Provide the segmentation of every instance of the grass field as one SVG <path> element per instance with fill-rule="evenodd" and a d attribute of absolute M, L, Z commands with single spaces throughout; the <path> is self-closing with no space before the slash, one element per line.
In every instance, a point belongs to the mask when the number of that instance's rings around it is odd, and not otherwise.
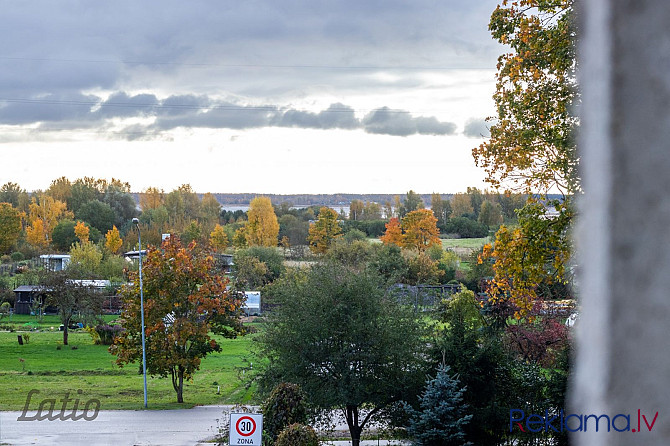
<path fill-rule="evenodd" d="M 115 409 L 140 409 L 143 405 L 143 380 L 139 370 L 139 363 L 120 368 L 115 363 L 115 357 L 110 354 L 107 346 L 94 345 L 89 334 L 78 330 L 70 333 L 68 346 L 62 345 L 62 332 L 48 330 L 46 331 L 33 331 L 27 344 L 19 345 L 16 337 L 24 332 L 0 332 L 0 410 L 22 410 L 30 389 L 37 389 L 40 393 L 32 396 L 30 408 L 36 411 L 42 398 L 54 398 L 58 401 L 70 391 L 70 398 L 80 398 L 82 403 L 92 398 L 100 399 L 102 410 Z M 169 378 L 164 379 L 148 377 L 148 402 L 151 409 L 181 408 L 196 405 L 241 403 L 252 401 L 254 388 L 248 387 L 242 377 L 242 369 L 249 366 L 245 359 L 253 362 L 250 352 L 253 335 L 232 339 L 216 338 L 222 346 L 222 352 L 213 354 L 204 359 L 192 382 L 186 382 L 184 392 L 185 404 L 176 404 L 176 396 Z M 220 394 L 216 393 L 220 385 Z"/>
<path fill-rule="evenodd" d="M 460 248 L 476 250 L 480 249 L 483 245 L 490 242 L 489 237 L 484 237 L 482 238 L 471 238 L 449 239 L 441 239 L 443 248 L 448 249 L 456 248 Z"/>

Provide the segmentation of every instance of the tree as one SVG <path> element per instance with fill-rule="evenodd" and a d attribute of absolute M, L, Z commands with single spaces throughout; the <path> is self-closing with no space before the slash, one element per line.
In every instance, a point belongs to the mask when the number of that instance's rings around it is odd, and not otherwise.
<path fill-rule="evenodd" d="M 255 197 L 250 203 L 250 207 L 248 213 L 248 223 L 245 230 L 247 241 L 249 246 L 267 246 L 271 247 L 276 246 L 278 242 L 277 238 L 279 231 L 279 224 L 270 199 L 267 197 Z"/>
<path fill-rule="evenodd" d="M 21 196 L 26 194 L 25 190 L 21 189 L 21 188 L 17 183 L 8 182 L 0 187 L 0 203 L 10 203 L 13 207 L 18 208 L 20 207 Z"/>
<path fill-rule="evenodd" d="M 500 205 L 492 202 L 488 200 L 484 200 L 481 204 L 478 218 L 478 222 L 484 224 L 488 226 L 496 226 L 501 224 L 503 220 Z"/>
<path fill-rule="evenodd" d="M 44 248 L 50 245 L 52 232 L 59 220 L 73 217 L 72 213 L 67 211 L 65 203 L 54 199 L 46 195 L 39 196 L 39 202 L 34 196 L 29 207 L 30 210 L 28 219 L 31 225 L 27 228 L 27 239 L 29 243 L 35 246 Z"/>
<path fill-rule="evenodd" d="M 461 194 L 454 194 L 451 201 L 452 213 L 452 217 L 459 217 L 467 215 L 471 215 L 475 213 L 474 212 L 471 201 L 470 197 L 466 194 L 459 193 Z"/>
<path fill-rule="evenodd" d="M 355 199 L 350 202 L 350 206 L 349 219 L 354 220 L 360 220 L 362 217 L 363 212 L 364 208 L 364 203 L 360 200 Z"/>
<path fill-rule="evenodd" d="M 420 196 L 412 190 L 411 190 L 406 193 L 405 199 L 400 207 L 399 214 L 400 217 L 403 217 L 407 214 L 413 211 L 424 208 L 424 203 Z"/>
<path fill-rule="evenodd" d="M 279 219 L 280 228 L 279 233 L 279 238 L 287 237 L 290 245 L 292 246 L 307 245 L 307 238 L 309 234 L 309 223 L 305 221 L 299 220 L 296 216 L 289 214 L 284 214 Z"/>
<path fill-rule="evenodd" d="M 206 193 L 203 197 L 200 204 L 200 208 L 201 218 L 206 225 L 210 228 L 213 224 L 217 223 L 220 214 L 221 206 L 215 197 L 212 193 Z"/>
<path fill-rule="evenodd" d="M 10 204 L 5 202 L 0 204 L 0 254 L 8 253 L 12 248 L 20 236 L 22 228 L 21 221 L 21 213 Z"/>
<path fill-rule="evenodd" d="M 97 179 L 90 177 L 84 177 L 79 179 L 78 179 L 72 184 L 69 197 L 68 196 L 67 205 L 68 209 L 77 214 L 80 208 L 88 202 L 102 199 L 103 194 L 106 181 Z"/>
<path fill-rule="evenodd" d="M 109 205 L 115 215 L 114 225 L 118 226 L 122 226 L 136 215 L 136 204 L 134 199 L 127 189 L 116 184 L 112 184 L 107 187 L 104 193 L 103 202 Z"/>
<path fill-rule="evenodd" d="M 341 236 L 341 228 L 337 220 L 337 213 L 333 210 L 326 207 L 321 207 L 319 214 L 318 219 L 314 224 L 310 225 L 308 240 L 310 244 L 310 248 L 314 253 L 321 254 L 327 252 L 334 240 Z"/>
<path fill-rule="evenodd" d="M 463 405 L 463 396 L 465 388 L 459 389 L 459 381 L 450 375 L 450 370 L 449 366 L 439 365 L 436 377 L 429 381 L 424 392 L 419 399 L 421 410 L 414 409 L 410 406 L 406 406 L 409 422 L 407 429 L 408 433 L 414 440 L 414 444 L 418 446 L 457 446 L 470 445 L 471 443 L 465 441 L 464 427 L 472 419 L 472 415 L 466 415 L 467 406 Z"/>
<path fill-rule="evenodd" d="M 66 269 L 58 271 L 45 271 L 41 273 L 40 279 L 40 283 L 48 294 L 47 301 L 50 305 L 55 305 L 58 309 L 58 315 L 63 326 L 63 344 L 68 346 L 68 329 L 74 316 L 78 314 L 90 317 L 96 316 L 102 314 L 103 295 L 94 291 L 80 279 L 82 274 L 75 266 L 71 266 Z"/>
<path fill-rule="evenodd" d="M 140 206 L 143 212 L 151 209 L 155 209 L 163 205 L 164 197 L 163 191 L 154 187 L 150 187 L 140 194 Z"/>
<path fill-rule="evenodd" d="M 295 423 L 307 423 L 307 410 L 305 400 L 305 396 L 299 386 L 291 383 L 278 383 L 261 406 L 261 411 L 263 414 L 263 430 L 273 443 L 279 434 L 288 426 Z"/>
<path fill-rule="evenodd" d="M 81 273 L 85 274 L 89 278 L 97 275 L 98 269 L 102 260 L 103 256 L 97 246 L 90 242 L 81 243 L 75 242 L 72 246 L 69 253 L 71 257 L 70 261 L 72 265 L 76 265 L 79 269 Z"/>
<path fill-rule="evenodd" d="M 77 237 L 82 244 L 88 243 L 89 241 L 90 228 L 82 221 L 78 221 L 74 228 L 74 232 Z"/>
<path fill-rule="evenodd" d="M 224 227 L 217 223 L 214 229 L 210 234 L 210 238 L 209 241 L 211 246 L 214 250 L 218 252 L 222 252 L 228 247 L 230 243 L 226 233 Z"/>
<path fill-rule="evenodd" d="M 384 235 L 379 238 L 385 245 L 395 245 L 399 247 L 403 247 L 404 238 L 400 222 L 395 216 L 385 225 L 386 231 Z"/>
<path fill-rule="evenodd" d="M 499 57 L 496 90 L 493 97 L 498 113 L 490 128 L 491 137 L 472 151 L 476 164 L 486 170 L 488 182 L 497 187 L 510 180 L 527 192 L 531 191 L 545 193 L 551 189 L 557 189 L 567 195 L 580 191 L 580 182 L 577 170 L 578 164 L 575 135 L 579 122 L 573 112 L 579 101 L 576 79 L 575 45 L 576 31 L 573 9 L 573 0 L 524 0 L 517 2 L 505 1 L 493 12 L 489 26 L 493 37 L 512 50 Z"/>
<path fill-rule="evenodd" d="M 431 209 L 437 219 L 437 225 L 440 227 L 444 225 L 447 221 L 451 215 L 452 211 L 451 202 L 448 200 L 443 200 L 440 194 L 434 193 L 431 196 Z"/>
<path fill-rule="evenodd" d="M 226 290 L 228 280 L 213 273 L 214 259 L 194 243 L 185 248 L 176 237 L 169 237 L 160 248 L 149 247 L 143 270 L 147 372 L 153 376 L 170 377 L 179 403 L 183 402 L 184 379 L 189 380 L 199 368 L 202 358 L 211 353 L 222 351 L 219 344 L 209 332 L 232 338 L 244 331 L 239 318 L 243 302 L 241 296 Z M 139 281 L 136 273 L 130 272 L 131 285 L 124 287 L 122 291 L 123 300 L 122 319 L 125 330 L 109 349 L 117 358 L 117 364 L 123 365 L 139 360 L 142 356 L 140 317 L 140 294 Z"/>
<path fill-rule="evenodd" d="M 119 231 L 116 226 L 113 226 L 112 229 L 107 232 L 105 236 L 105 247 L 113 254 L 117 254 L 119 250 L 123 244 L 123 240 L 121 239 Z"/>
<path fill-rule="evenodd" d="M 358 271 L 333 263 L 324 263 L 307 270 L 291 271 L 275 282 L 269 289 L 272 303 L 278 304 L 268 317 L 266 329 L 259 337 L 262 352 L 269 360 L 263 375 L 265 382 L 269 384 L 285 381 L 300 385 L 312 406 L 324 411 L 341 410 L 346 419 L 354 446 L 359 446 L 361 432 L 372 418 L 380 416 L 392 403 L 412 399 L 422 384 L 423 368 L 424 329 L 421 317 L 408 305 L 402 305 L 399 296 L 394 294 L 372 270 Z"/>
<path fill-rule="evenodd" d="M 403 247 L 416 249 L 421 252 L 432 245 L 441 244 L 439 237 L 439 230 L 436 225 L 437 220 L 431 210 L 424 209 L 420 209 L 408 213 L 402 220 L 402 228 L 404 232 Z"/>
<path fill-rule="evenodd" d="M 52 181 L 49 188 L 47 189 L 45 193 L 55 199 L 66 203 L 68 199 L 70 199 L 72 192 L 72 185 L 70 181 L 64 176 L 59 178 Z"/>
<path fill-rule="evenodd" d="M 80 206 L 78 210 L 75 214 L 77 218 L 89 223 L 92 227 L 104 234 L 114 226 L 116 219 L 116 215 L 109 204 L 97 200 L 93 200 L 87 202 Z"/>

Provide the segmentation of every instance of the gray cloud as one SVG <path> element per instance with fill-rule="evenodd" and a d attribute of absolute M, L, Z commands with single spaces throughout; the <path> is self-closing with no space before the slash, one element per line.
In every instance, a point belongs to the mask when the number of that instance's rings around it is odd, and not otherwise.
<path fill-rule="evenodd" d="M 366 132 L 376 134 L 383 134 L 397 136 L 407 136 L 416 134 L 435 135 L 449 135 L 454 133 L 456 128 L 455 124 L 447 122 L 441 122 L 433 117 L 414 117 L 408 112 L 400 110 L 392 110 L 387 107 L 373 111 L 366 115 L 362 121 L 363 127 Z"/>
<path fill-rule="evenodd" d="M 484 120 L 485 119 L 471 118 L 466 121 L 463 134 L 466 136 L 474 138 L 486 138 L 490 137 L 489 126 L 491 125 Z"/>

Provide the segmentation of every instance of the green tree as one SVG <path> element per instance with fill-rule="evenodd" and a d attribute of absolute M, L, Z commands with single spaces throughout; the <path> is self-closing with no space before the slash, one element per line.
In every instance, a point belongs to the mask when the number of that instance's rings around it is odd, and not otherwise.
<path fill-rule="evenodd" d="M 88 242 L 83 243 L 75 242 L 72 246 L 69 252 L 71 259 L 71 264 L 77 266 L 81 272 L 90 278 L 96 276 L 97 276 L 98 270 L 103 257 L 102 253 L 95 244 Z"/>
<path fill-rule="evenodd" d="M 98 200 L 93 200 L 87 202 L 80 206 L 75 214 L 76 218 L 86 222 L 103 234 L 107 233 L 115 225 L 116 215 L 113 210 L 109 205 Z"/>
<path fill-rule="evenodd" d="M 406 193 L 405 199 L 399 209 L 399 216 L 402 218 L 407 214 L 413 211 L 424 208 L 424 204 L 422 198 L 416 193 L 412 189 Z"/>
<path fill-rule="evenodd" d="M 443 200 L 440 194 L 434 193 L 431 196 L 431 209 L 437 219 L 437 223 L 438 227 L 442 227 L 447 221 L 451 215 L 452 212 L 451 203 L 449 200 Z"/>
<path fill-rule="evenodd" d="M 441 365 L 438 369 L 436 377 L 428 381 L 425 391 L 419 398 L 421 409 L 417 410 L 410 406 L 406 406 L 409 422 L 407 429 L 408 433 L 414 440 L 414 444 L 418 446 L 462 446 L 472 444 L 465 441 L 465 433 L 463 429 L 472 419 L 472 415 L 466 415 L 467 407 L 463 403 L 464 388 L 459 389 L 459 381 L 450 375 L 450 367 Z"/>
<path fill-rule="evenodd" d="M 503 220 L 500 205 L 496 203 L 492 203 L 490 200 L 486 200 L 481 203 L 478 219 L 478 222 L 490 227 L 497 226 L 501 224 Z"/>
<path fill-rule="evenodd" d="M 8 253 L 16 243 L 22 231 L 21 218 L 21 213 L 10 204 L 5 202 L 0 204 L 0 254 Z"/>
<path fill-rule="evenodd" d="M 278 304 L 268 317 L 266 329 L 259 337 L 262 352 L 269 361 L 264 374 L 264 381 L 270 384 L 283 381 L 297 383 L 304 391 L 310 404 L 323 411 L 340 410 L 345 415 L 354 446 L 359 446 L 361 433 L 370 420 L 379 415 L 394 402 L 412 399 L 422 384 L 423 370 L 424 328 L 420 316 L 408 305 L 401 305 L 399 297 L 391 293 L 378 276 L 370 271 L 355 271 L 334 263 L 316 265 L 307 271 L 293 271 L 274 283 L 269 292 L 273 303 Z"/>
<path fill-rule="evenodd" d="M 150 247 L 143 268 L 143 278 L 145 307 L 147 373 L 163 377 L 170 376 L 179 403 L 183 403 L 184 380 L 189 380 L 199 368 L 203 357 L 211 353 L 221 351 L 221 347 L 211 333 L 232 337 L 243 332 L 239 317 L 243 301 L 239 295 L 226 290 L 227 280 L 213 273 L 214 259 L 195 244 L 184 247 L 176 237 L 170 237 L 163 244 L 161 249 Z M 123 365 L 136 361 L 142 356 L 140 328 L 140 294 L 139 281 L 136 273 L 130 272 L 131 284 L 123 289 L 123 308 L 121 317 L 125 331 L 116 338 L 109 351 L 117 355 L 117 364 Z"/>
<path fill-rule="evenodd" d="M 102 201 L 110 206 L 115 215 L 114 225 L 120 227 L 133 218 L 137 214 L 135 201 L 131 194 L 121 186 L 113 185 L 108 186 L 104 193 L 103 199 Z"/>
<path fill-rule="evenodd" d="M 28 194 L 18 184 L 11 182 L 7 182 L 0 187 L 0 203 L 9 203 L 15 208 L 25 211 L 28 209 L 22 209 L 22 204 L 26 203 L 28 199 Z"/>

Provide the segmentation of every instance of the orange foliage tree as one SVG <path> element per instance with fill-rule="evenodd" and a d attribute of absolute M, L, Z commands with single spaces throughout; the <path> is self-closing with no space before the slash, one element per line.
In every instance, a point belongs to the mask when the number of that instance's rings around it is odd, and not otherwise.
<path fill-rule="evenodd" d="M 418 209 L 407 214 L 402 220 L 402 228 L 404 232 L 403 247 L 408 248 L 414 248 L 421 252 L 433 245 L 441 244 L 439 237 L 439 230 L 437 227 L 437 219 L 433 214 L 431 210 L 425 209 Z"/>
<path fill-rule="evenodd" d="M 147 372 L 153 376 L 170 377 L 179 403 L 183 402 L 184 380 L 191 379 L 200 366 L 202 358 L 211 353 L 221 351 L 221 345 L 211 336 L 211 332 L 232 338 L 244 332 L 240 320 L 243 297 L 226 289 L 229 280 L 214 273 L 214 258 L 193 242 L 185 248 L 177 238 L 169 237 L 160 248 L 149 247 L 143 270 Z M 139 360 L 142 356 L 140 310 L 140 294 L 139 281 L 136 273 L 130 273 L 131 285 L 123 288 L 123 308 L 121 318 L 125 331 L 115 339 L 110 351 L 117 356 L 117 364 L 124 365 Z"/>
<path fill-rule="evenodd" d="M 386 230 L 384 235 L 379 238 L 384 244 L 389 245 L 395 245 L 399 247 L 403 246 L 404 237 L 399 219 L 397 217 L 393 217 L 385 226 Z"/>

